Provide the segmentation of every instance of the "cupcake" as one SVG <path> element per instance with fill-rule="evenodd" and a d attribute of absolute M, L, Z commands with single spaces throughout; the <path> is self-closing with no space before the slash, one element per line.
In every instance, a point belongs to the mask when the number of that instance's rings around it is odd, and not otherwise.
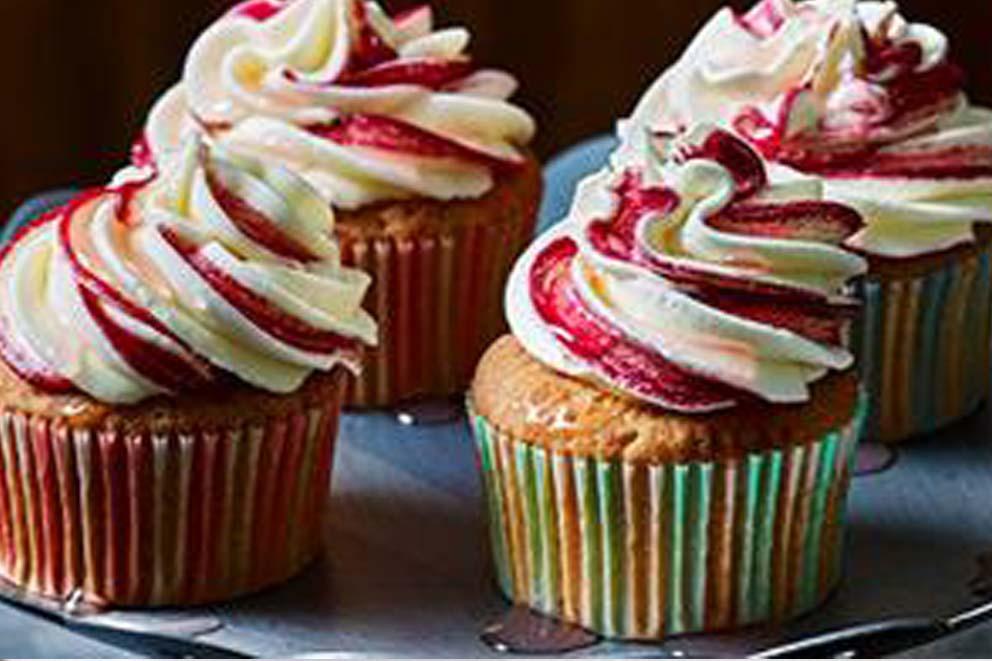
<path fill-rule="evenodd" d="M 784 167 L 768 165 L 740 139 L 714 127 L 698 126 L 679 136 L 660 138 L 648 154 L 627 154 L 580 186 L 570 218 L 540 238 L 515 265 L 506 299 L 512 334 L 499 340 L 481 361 L 470 394 L 470 411 L 488 498 L 495 563 L 501 588 L 513 602 L 616 639 L 656 639 L 675 634 L 718 631 L 783 620 L 815 608 L 839 582 L 846 496 L 864 408 L 845 338 L 857 304 L 845 295 L 845 282 L 866 270 L 865 260 L 839 246 L 862 228 L 860 216 L 850 208 L 821 200 L 821 184 Z"/>
<path fill-rule="evenodd" d="M 464 28 L 434 29 L 431 8 L 424 6 L 390 17 L 376 3 L 357 0 L 255 0 L 236 7 L 200 36 L 188 56 L 182 82 L 156 103 L 135 153 L 139 163 L 162 158 L 191 133 L 201 133 L 223 148 L 287 167 L 306 179 L 334 209 L 343 262 L 371 273 L 374 281 L 365 305 L 381 325 L 381 345 L 365 354 L 362 374 L 350 396 L 352 406 L 382 407 L 418 397 L 440 398 L 464 391 L 482 351 L 506 329 L 499 302 L 512 263 L 532 237 L 542 186 L 539 164 L 526 148 L 536 129 L 530 115 L 508 102 L 518 85 L 511 75 L 479 67 L 465 52 L 470 36 Z"/>
<path fill-rule="evenodd" d="M 846 243 L 869 259 L 870 270 L 862 291 L 866 312 L 856 334 L 862 373 L 871 398 L 870 437 L 892 443 L 925 434 L 957 420 L 978 408 L 989 393 L 992 228 L 992 111 L 970 104 L 963 90 L 964 75 L 951 59 L 948 39 L 935 28 L 903 19 L 895 3 L 765 0 L 745 15 L 724 8 L 703 28 L 683 57 L 650 90 L 624 130 L 626 142 L 636 144 L 655 131 L 668 132 L 698 121 L 717 122 L 744 137 L 767 158 L 824 179 L 827 197 L 857 208 L 866 225 Z"/>
<path fill-rule="evenodd" d="M 12 584 L 47 597 L 124 606 L 177 606 L 224 600 L 284 581 L 313 560 L 319 549 L 322 510 L 328 496 L 335 435 L 350 372 L 359 369 L 362 346 L 376 343 L 376 325 L 360 305 L 370 277 L 340 264 L 331 211 L 312 187 L 289 171 L 191 141 L 155 173 L 126 170 L 108 187 L 91 191 L 25 227 L 0 253 L 0 571 Z M 288 250 L 288 246 L 306 246 L 306 255 Z"/>

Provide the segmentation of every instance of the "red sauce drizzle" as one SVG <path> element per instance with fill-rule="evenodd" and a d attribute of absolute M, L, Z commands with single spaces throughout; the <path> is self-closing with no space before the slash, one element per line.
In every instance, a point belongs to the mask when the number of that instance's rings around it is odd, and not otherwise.
<path fill-rule="evenodd" d="M 555 332 L 557 338 L 572 354 L 586 361 L 605 377 L 627 389 L 681 410 L 704 410 L 729 406 L 746 396 L 728 387 L 690 374 L 660 356 L 657 352 L 628 340 L 608 322 L 590 310 L 576 290 L 569 272 L 572 262 L 577 255 L 577 245 L 570 239 L 565 238 L 552 243 L 536 258 L 531 274 L 531 291 L 535 307 L 541 317 Z"/>
<path fill-rule="evenodd" d="M 313 125 L 307 128 L 313 134 L 342 145 L 359 146 L 431 158 L 467 161 L 498 170 L 518 166 L 516 162 L 503 160 L 440 136 L 398 119 L 378 115 L 356 114 L 342 117 L 329 124 Z"/>
<path fill-rule="evenodd" d="M 227 301 L 256 326 L 283 342 L 301 350 L 327 354 L 340 351 L 357 352 L 357 342 L 335 333 L 318 329 L 288 314 L 265 298 L 244 286 L 201 253 L 197 245 L 181 236 L 173 229 L 161 227 L 159 231 L 166 241 L 216 293 Z"/>

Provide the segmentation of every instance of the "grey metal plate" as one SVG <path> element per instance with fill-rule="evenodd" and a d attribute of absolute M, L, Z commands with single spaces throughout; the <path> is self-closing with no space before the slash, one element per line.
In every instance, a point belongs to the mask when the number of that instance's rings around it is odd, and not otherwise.
<path fill-rule="evenodd" d="M 326 557 L 302 577 L 281 588 L 224 606 L 183 612 L 113 613 L 86 617 L 88 623 L 163 633 L 259 656 L 324 655 L 351 658 L 394 656 L 437 657 L 482 657 L 496 654 L 479 640 L 483 628 L 506 613 L 507 606 L 496 591 L 492 578 L 474 449 L 464 422 L 428 427 L 405 427 L 387 413 L 344 417 L 326 526 Z M 752 631 L 730 636 L 674 639 L 659 646 L 600 644 L 575 656 L 744 655 L 758 647 L 806 633 L 898 615 L 945 615 L 975 604 L 970 584 L 978 569 L 976 557 L 992 550 L 992 420 L 984 411 L 952 429 L 902 450 L 896 467 L 885 473 L 856 479 L 852 492 L 846 575 L 841 588 L 825 608 L 781 631 Z M 542 215 L 545 225 L 563 215 L 578 176 L 599 166 L 611 147 L 609 138 L 575 148 L 548 166 L 550 189 Z M 913 652 L 913 656 L 985 657 L 992 653 L 992 627 L 985 627 Z M 57 640 L 48 623 L 32 622 L 0 606 L 0 630 L 31 639 L 31 648 L 8 645 L 2 649 L 43 650 L 46 635 L 59 650 L 73 639 Z M 52 201 L 43 197 L 21 211 L 24 219 Z M 102 649 L 83 645 L 80 652 Z"/>
<path fill-rule="evenodd" d="M 326 530 L 326 557 L 302 577 L 283 587 L 221 607 L 178 613 L 96 616 L 117 627 L 124 621 L 154 630 L 158 622 L 183 635 L 181 623 L 191 617 L 190 638 L 258 656 L 330 655 L 357 658 L 391 656 L 442 657 L 482 657 L 495 655 L 478 637 L 484 628 L 507 611 L 492 581 L 473 445 L 464 422 L 432 427 L 407 428 L 386 414 L 346 416 L 343 423 Z M 992 422 L 984 411 L 953 429 L 902 451 L 897 465 L 886 473 L 856 479 L 852 493 L 846 576 L 839 591 L 823 609 L 781 631 L 751 631 L 736 635 L 674 639 L 656 647 L 607 643 L 579 652 L 576 656 L 742 655 L 787 637 L 890 616 L 948 614 L 975 604 L 969 584 L 976 575 L 976 557 L 992 549 L 992 447 L 987 443 Z M 992 649 L 992 631 L 980 630 L 920 650 L 927 655 L 982 656 Z M 212 625 L 215 630 L 198 637 L 196 623 Z"/>

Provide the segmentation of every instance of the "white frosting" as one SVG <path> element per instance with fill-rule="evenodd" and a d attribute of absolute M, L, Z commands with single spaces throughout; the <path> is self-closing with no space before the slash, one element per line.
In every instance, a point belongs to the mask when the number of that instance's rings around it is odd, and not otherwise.
<path fill-rule="evenodd" d="M 532 139 L 536 125 L 527 113 L 506 101 L 516 91 L 516 80 L 502 72 L 479 70 L 438 89 L 418 84 L 366 85 L 347 81 L 351 55 L 360 34 L 354 13 L 363 7 L 373 34 L 398 55 L 388 66 L 467 62 L 468 32 L 460 27 L 434 31 L 429 10 L 398 22 L 391 19 L 373 2 L 358 6 L 358 0 L 299 0 L 274 4 L 282 10 L 262 22 L 232 11 L 199 37 L 188 57 L 182 83 L 168 92 L 151 111 L 146 134 L 153 153 L 160 156 L 175 148 L 186 134 L 209 127 L 223 146 L 284 164 L 300 174 L 337 207 L 352 209 L 378 201 L 423 196 L 443 200 L 480 197 L 494 186 L 493 169 L 484 159 L 512 164 L 522 161 L 521 148 Z M 349 115 L 370 115 L 400 121 L 483 158 L 456 158 L 337 142 L 320 136 L 307 128 L 329 124 Z"/>
<path fill-rule="evenodd" d="M 7 334 L 6 341 L 95 399 L 112 403 L 134 403 L 151 396 L 175 392 L 175 386 L 156 377 L 166 365 L 142 366 L 127 350 L 121 336 L 136 338 L 172 356 L 167 362 L 211 381 L 211 364 L 258 388 L 282 394 L 297 389 L 314 370 L 329 370 L 340 364 L 356 370 L 358 343 L 376 343 L 376 323 L 360 308 L 370 277 L 340 265 L 336 243 L 331 236 L 333 213 L 304 181 L 285 170 L 215 150 L 207 154 L 195 140 L 165 164 L 159 177 L 149 184 L 135 184 L 143 175 L 133 170 L 122 173 L 111 187 L 50 220 L 37 223 L 10 247 L 0 266 L 0 317 Z M 193 258 L 274 312 L 279 324 L 340 337 L 340 346 L 308 350 L 263 324 L 195 266 L 162 232 L 179 235 L 193 251 Z M 310 254 L 305 261 L 288 258 L 238 229 L 208 183 L 208 173 L 226 190 L 257 212 L 278 234 L 306 247 Z M 130 200 L 128 186 L 142 186 Z M 16 363 L 10 366 L 32 380 Z"/>
<path fill-rule="evenodd" d="M 534 306 L 530 278 L 536 260 L 552 244 L 567 236 L 580 247 L 571 274 L 586 305 L 629 339 L 692 374 L 728 385 L 778 404 L 808 400 L 808 385 L 829 371 L 849 368 L 854 359 L 845 347 L 824 345 L 785 329 L 741 317 L 712 307 L 643 264 L 611 257 L 598 251 L 588 240 L 590 224 L 615 217 L 618 207 L 617 187 L 629 171 L 639 172 L 644 187 L 668 188 L 678 194 L 680 204 L 669 214 L 649 213 L 638 222 L 637 249 L 704 272 L 748 279 L 755 282 L 795 288 L 833 300 L 842 295 L 849 280 L 867 270 L 864 260 L 834 245 L 810 240 L 772 238 L 720 231 L 706 222 L 733 204 L 735 183 L 731 172 L 713 160 L 694 159 L 681 164 L 670 161 L 660 164 L 628 152 L 615 159 L 623 167 L 607 169 L 586 179 L 580 186 L 569 218 L 540 238 L 516 264 L 509 283 L 506 302 L 511 329 L 529 353 L 556 370 L 646 399 L 642 394 L 607 379 L 597 367 L 570 352 Z M 750 201 L 784 203 L 822 199 L 819 182 L 782 167 L 769 167 L 769 184 Z M 647 400 L 665 407 L 666 402 Z"/>
<path fill-rule="evenodd" d="M 677 63 L 664 73 L 642 98 L 631 118 L 620 126 L 626 149 L 636 153 L 651 132 L 671 132 L 697 122 L 711 122 L 740 129 L 742 120 L 759 117 L 773 125 L 780 121 L 784 148 L 778 156 L 788 160 L 795 149 L 824 152 L 876 148 L 878 158 L 905 158 L 907 172 L 871 172 L 874 156 L 842 170 L 825 170 L 827 196 L 854 206 L 864 215 L 868 227 L 851 239 L 851 246 L 882 257 L 913 257 L 974 240 L 973 222 L 990 220 L 992 212 L 992 176 L 985 174 L 992 165 L 992 112 L 971 106 L 960 92 L 933 99 L 933 105 L 906 115 L 897 113 L 893 87 L 900 76 L 926 74 L 948 65 L 949 40 L 932 26 L 905 21 L 894 2 L 857 2 L 853 0 L 764 0 L 744 17 L 725 7 L 705 25 Z M 915 159 L 954 148 L 967 151 L 946 156 L 966 164 L 978 162 L 985 166 L 983 173 L 950 170 L 938 176 L 911 172 Z M 866 38 L 893 48 L 916 49 L 921 57 L 908 73 L 898 61 L 871 71 Z M 753 127 L 750 137 L 771 138 Z"/>
<path fill-rule="evenodd" d="M 992 222 L 992 177 L 984 176 L 963 178 L 891 177 L 881 179 L 877 177 L 836 176 L 825 179 L 827 196 L 842 201 L 857 209 L 867 221 L 866 227 L 849 241 L 849 245 L 869 253 L 894 257 L 912 257 L 975 241 L 974 224 L 978 222 Z M 992 150 L 992 110 L 967 108 L 941 122 L 939 131 L 903 141 L 883 149 L 882 153 L 924 154 L 945 149 L 959 148 Z"/>

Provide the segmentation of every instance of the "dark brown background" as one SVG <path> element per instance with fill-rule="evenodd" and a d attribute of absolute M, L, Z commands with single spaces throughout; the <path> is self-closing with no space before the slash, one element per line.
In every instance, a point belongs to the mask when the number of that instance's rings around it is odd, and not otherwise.
<path fill-rule="evenodd" d="M 98 184 L 119 165 L 152 100 L 178 77 L 184 53 L 198 32 L 233 1 L 221 0 L 0 0 L 0 62 L 5 62 L 5 94 L 0 104 L 0 218 L 26 195 L 43 188 L 71 184 Z M 434 3 L 442 24 L 458 22 L 471 28 L 475 37 L 473 52 L 483 63 L 498 65 L 515 73 L 523 81 L 522 102 L 537 116 L 542 128 L 537 150 L 544 156 L 584 136 L 611 128 L 614 118 L 629 111 L 643 89 L 681 51 L 696 28 L 725 0 L 438 0 Z M 992 69 L 988 52 L 988 29 L 992 22 L 991 0 L 903 0 L 904 13 L 940 26 L 952 36 L 956 55 L 971 74 L 971 91 L 978 100 L 992 101 Z M 391 11 L 417 3 L 410 0 L 385 0 Z"/>

